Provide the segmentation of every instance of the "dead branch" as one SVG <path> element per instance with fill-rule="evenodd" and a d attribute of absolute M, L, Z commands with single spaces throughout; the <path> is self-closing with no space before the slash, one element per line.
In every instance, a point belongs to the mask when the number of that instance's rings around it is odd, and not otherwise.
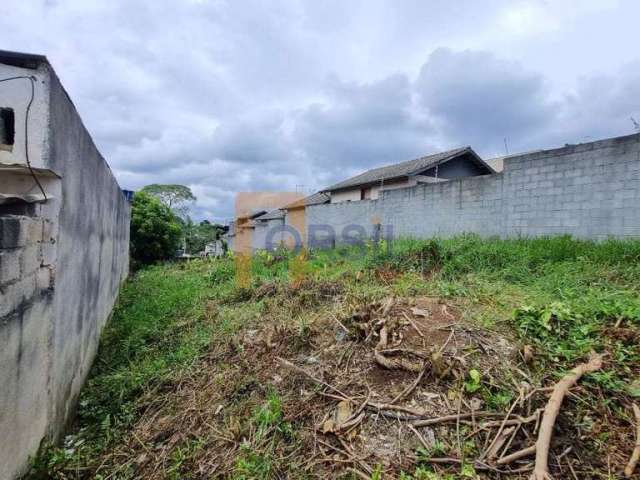
<path fill-rule="evenodd" d="M 349 420 L 340 425 L 336 426 L 336 431 L 339 432 L 343 432 L 349 430 L 354 427 L 358 425 L 365 417 L 366 414 L 364 412 L 360 412 L 356 417 Z"/>
<path fill-rule="evenodd" d="M 501 434 L 506 425 L 507 422 L 516 405 L 521 401 L 522 395 L 519 395 L 517 399 L 513 402 L 509 410 L 503 420 L 493 440 L 483 455 L 481 455 L 481 459 L 485 458 L 488 452 L 493 452 L 495 444 L 498 442 L 501 437 Z M 497 454 L 497 450 L 495 450 L 496 456 Z"/>
<path fill-rule="evenodd" d="M 414 321 L 404 312 L 402 312 L 402 313 L 405 318 L 411 325 L 416 331 L 420 337 L 425 338 L 425 336 L 423 333 Z"/>
<path fill-rule="evenodd" d="M 531 446 L 523 449 L 501 458 L 497 460 L 497 465 L 505 465 L 513 462 L 519 459 L 532 455 L 536 452 L 536 444 Z"/>
<path fill-rule="evenodd" d="M 348 467 L 346 470 L 354 474 L 359 478 L 363 479 L 364 480 L 371 480 L 371 478 L 370 476 L 365 474 L 357 469 L 356 468 Z"/>
<path fill-rule="evenodd" d="M 383 404 L 366 401 L 366 408 L 370 410 L 374 410 L 379 412 L 388 410 L 402 412 L 407 414 L 414 418 L 405 418 L 408 420 L 416 420 L 424 418 L 425 416 L 424 412 L 413 408 L 399 405 Z M 332 394 L 324 392 L 316 392 L 322 396 L 339 400 L 349 400 L 349 398 L 345 396 Z M 400 418 L 395 416 L 392 418 Z"/>
<path fill-rule="evenodd" d="M 533 414 L 527 417 L 523 417 L 516 415 L 511 418 L 505 422 L 504 420 L 487 421 L 480 424 L 480 429 L 490 428 L 494 427 L 498 427 L 504 423 L 504 426 L 515 426 L 530 423 L 536 421 L 543 409 L 539 409 Z"/>
<path fill-rule="evenodd" d="M 399 401 L 404 398 L 412 392 L 417 386 L 420 382 L 424 376 L 426 372 L 429 367 L 429 364 L 425 362 L 421 371 L 415 381 L 408 387 L 399 394 L 393 399 L 388 404 L 393 404 Z"/>
<path fill-rule="evenodd" d="M 392 309 L 396 302 L 394 297 L 389 297 L 384 304 L 382 309 L 381 316 L 383 317 L 387 316 L 391 309 Z"/>
<path fill-rule="evenodd" d="M 344 399 L 352 400 L 349 396 L 345 394 L 335 387 L 317 378 L 300 367 L 287 360 L 280 357 L 276 357 L 276 359 L 281 365 L 294 371 L 302 374 L 316 383 L 326 387 L 342 396 Z"/>
<path fill-rule="evenodd" d="M 431 447 L 425 440 L 423 436 L 419 433 L 417 429 L 410 424 L 407 424 L 408 428 L 415 434 L 426 451 L 429 451 Z"/>
<path fill-rule="evenodd" d="M 490 448 L 487 451 L 486 457 L 488 461 L 492 462 L 498 457 L 498 453 L 505 444 L 515 430 L 516 427 L 508 427 L 501 431 L 496 437 Z"/>
<path fill-rule="evenodd" d="M 629 478 L 632 476 L 634 471 L 637 464 L 640 459 L 640 409 L 636 403 L 632 405 L 636 421 L 636 440 L 635 447 L 633 451 L 630 459 L 626 467 L 624 472 L 626 477 Z"/>
<path fill-rule="evenodd" d="M 501 474 L 506 474 L 521 473 L 526 472 L 532 469 L 529 467 L 524 467 L 519 469 L 507 471 L 500 470 L 485 463 L 476 460 L 472 463 L 473 467 L 477 470 L 490 471 Z M 451 457 L 446 457 L 436 458 L 432 457 L 422 460 L 426 463 L 443 464 L 461 464 L 464 462 L 460 459 Z"/>
<path fill-rule="evenodd" d="M 448 415 L 440 417 L 428 419 L 420 420 L 416 420 L 410 423 L 414 426 L 419 427 L 433 425 L 435 424 L 461 420 L 462 419 L 471 418 L 473 415 L 477 418 L 481 417 L 494 416 L 500 415 L 493 412 L 483 411 L 478 412 L 473 412 Z"/>
<path fill-rule="evenodd" d="M 580 378 L 586 373 L 597 371 L 602 368 L 602 355 L 592 353 L 590 360 L 586 363 L 580 364 L 572 370 L 556 384 L 547 404 L 544 411 L 536 445 L 536 458 L 534 470 L 531 476 L 531 480 L 548 480 L 551 478 L 548 472 L 548 457 L 551 439 L 554 425 L 564 398 L 570 388 L 577 383 Z"/>
<path fill-rule="evenodd" d="M 382 354 L 381 351 L 376 349 L 374 352 L 374 355 L 376 362 L 386 369 L 400 369 L 418 373 L 422 371 L 423 367 L 421 364 L 413 362 L 405 358 L 399 356 L 397 357 L 388 357 Z"/>

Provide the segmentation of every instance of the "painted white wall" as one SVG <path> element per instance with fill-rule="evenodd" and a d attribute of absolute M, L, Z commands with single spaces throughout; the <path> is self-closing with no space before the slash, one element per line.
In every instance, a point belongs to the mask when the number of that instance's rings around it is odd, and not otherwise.
<path fill-rule="evenodd" d="M 22 76 L 34 76 L 36 79 L 34 87 L 34 99 L 30 109 L 28 126 L 29 146 L 29 157 L 31 164 L 34 168 L 44 168 L 46 161 L 45 155 L 48 150 L 46 146 L 47 138 L 46 134 L 49 121 L 49 96 L 50 88 L 48 71 L 43 65 L 38 70 L 21 68 L 7 65 L 0 65 L 0 80 L 11 77 Z M 15 141 L 12 151 L 0 150 L 0 164 L 16 165 L 14 164 L 26 165 L 25 144 L 25 119 L 27 106 L 31 95 L 31 82 L 27 79 L 17 79 L 0 83 L 0 107 L 13 109 L 15 117 Z"/>
<path fill-rule="evenodd" d="M 339 191 L 331 193 L 331 198 L 330 203 L 337 203 L 349 201 L 360 201 L 360 188 L 354 188 L 354 189 Z"/>
<path fill-rule="evenodd" d="M 371 195 L 370 200 L 378 199 L 381 191 L 407 187 L 417 184 L 417 180 L 414 178 L 402 179 L 404 180 L 395 181 L 381 185 L 375 185 L 371 187 Z M 361 201 L 361 186 L 350 189 L 330 193 L 331 197 L 330 203 L 337 203 L 349 201 Z"/>

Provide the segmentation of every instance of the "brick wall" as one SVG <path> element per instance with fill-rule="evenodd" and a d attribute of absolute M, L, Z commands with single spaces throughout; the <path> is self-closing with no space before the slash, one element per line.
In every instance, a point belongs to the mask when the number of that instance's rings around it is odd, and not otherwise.
<path fill-rule="evenodd" d="M 424 184 L 404 189 L 385 191 L 378 200 L 316 205 L 307 208 L 307 224 L 323 224 L 332 226 L 336 233 L 337 242 L 344 241 L 343 230 L 348 225 L 360 225 L 369 233 L 373 231 L 373 224 L 377 221 L 392 228 L 393 235 L 418 237 L 449 236 L 466 232 L 474 232 L 484 236 L 532 236 L 569 234 L 582 238 L 602 239 L 612 236 L 620 238 L 640 237 L 640 134 L 572 146 L 506 158 L 503 173 L 478 177 L 471 177 L 434 184 Z"/>

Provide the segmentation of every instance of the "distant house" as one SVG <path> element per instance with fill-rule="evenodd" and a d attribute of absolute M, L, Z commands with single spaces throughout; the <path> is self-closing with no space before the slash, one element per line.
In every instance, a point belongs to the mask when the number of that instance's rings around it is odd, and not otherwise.
<path fill-rule="evenodd" d="M 249 251 L 252 243 L 253 231 L 255 228 L 255 224 L 254 219 L 268 212 L 263 209 L 258 209 L 255 211 L 249 212 L 241 216 L 237 217 L 234 221 L 230 222 L 227 232 L 222 235 L 222 239 L 227 243 L 227 247 L 233 251 L 245 252 Z"/>
<path fill-rule="evenodd" d="M 224 246 L 222 240 L 215 240 L 205 245 L 204 254 L 205 257 L 222 257 L 225 252 Z"/>
<path fill-rule="evenodd" d="M 321 192 L 328 195 L 331 203 L 336 203 L 348 201 L 373 200 L 378 198 L 380 191 L 414 186 L 420 183 L 433 183 L 460 178 L 492 174 L 497 172 L 475 153 L 472 148 L 467 146 L 387 166 L 372 169 L 326 188 Z"/>
<path fill-rule="evenodd" d="M 292 231 L 301 232 L 305 232 L 305 209 L 310 206 L 324 204 L 330 201 L 329 195 L 321 192 L 316 193 L 292 202 L 279 208 L 272 210 L 254 218 L 253 224 L 254 228 L 252 242 L 252 247 L 254 251 L 266 248 L 269 245 L 274 248 L 280 245 L 291 245 L 295 240 L 292 236 Z M 305 239 L 301 239 L 303 243 Z"/>

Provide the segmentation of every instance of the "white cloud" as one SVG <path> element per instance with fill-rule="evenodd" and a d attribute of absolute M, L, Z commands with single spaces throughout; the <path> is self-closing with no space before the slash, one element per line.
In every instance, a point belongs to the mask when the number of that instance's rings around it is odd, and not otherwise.
<path fill-rule="evenodd" d="M 538 1 L 410 0 L 400 3 L 383 0 L 308 2 L 301 0 L 283 0 L 276 2 L 216 0 L 167 1 L 5 0 L 0 18 L 1 48 L 47 54 L 123 187 L 138 188 L 149 183 L 185 183 L 197 194 L 196 216 L 230 217 L 235 191 L 312 189 L 321 187 L 364 169 L 461 144 L 471 144 L 484 154 L 501 153 L 503 138 L 508 137 L 512 149 L 540 148 L 593 137 L 628 133 L 632 126 L 629 116 L 639 117 L 640 56 L 630 35 L 640 14 L 640 4 L 631 0 Z"/>

